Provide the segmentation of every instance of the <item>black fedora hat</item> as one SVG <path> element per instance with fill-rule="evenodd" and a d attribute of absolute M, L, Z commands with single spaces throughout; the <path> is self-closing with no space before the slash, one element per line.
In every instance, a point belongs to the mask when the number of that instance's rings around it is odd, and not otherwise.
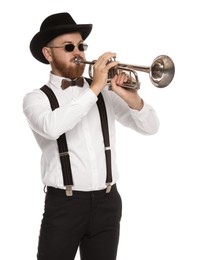
<path fill-rule="evenodd" d="M 43 63 L 48 64 L 48 62 L 43 55 L 42 50 L 43 47 L 47 45 L 51 40 L 60 35 L 67 33 L 75 32 L 79 32 L 82 36 L 82 39 L 85 40 L 90 33 L 92 29 L 92 24 L 76 24 L 76 23 L 73 19 L 70 14 L 65 12 L 66 13 L 59 13 L 48 16 L 42 23 L 40 29 L 40 30 L 32 39 L 30 43 L 30 50 L 33 56 L 38 60 Z"/>

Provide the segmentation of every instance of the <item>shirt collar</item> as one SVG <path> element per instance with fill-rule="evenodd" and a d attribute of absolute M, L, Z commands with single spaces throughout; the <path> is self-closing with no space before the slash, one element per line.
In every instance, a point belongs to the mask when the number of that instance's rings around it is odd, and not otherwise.
<path fill-rule="evenodd" d="M 49 82 L 49 86 L 52 86 L 56 88 L 61 89 L 61 83 L 63 79 L 64 79 L 66 78 L 55 75 L 50 72 Z"/>
<path fill-rule="evenodd" d="M 55 75 L 50 72 L 49 82 L 49 86 L 52 87 L 56 87 L 54 88 L 61 89 L 62 91 L 61 84 L 63 79 L 67 79 L 69 80 L 71 79 Z M 86 83 L 86 87 L 89 87 L 88 83 L 87 85 Z"/>

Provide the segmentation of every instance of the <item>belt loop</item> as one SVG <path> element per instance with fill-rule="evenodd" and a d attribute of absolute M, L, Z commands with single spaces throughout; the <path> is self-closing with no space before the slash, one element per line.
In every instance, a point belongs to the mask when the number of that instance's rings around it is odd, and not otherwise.
<path fill-rule="evenodd" d="M 107 187 L 106 189 L 106 193 L 110 193 L 111 189 L 112 188 L 111 183 L 106 183 Z"/>
<path fill-rule="evenodd" d="M 45 184 L 43 189 L 44 193 L 47 193 L 47 186 Z"/>
<path fill-rule="evenodd" d="M 67 185 L 66 187 L 65 194 L 66 192 L 66 196 L 70 197 L 73 196 L 72 185 Z"/>

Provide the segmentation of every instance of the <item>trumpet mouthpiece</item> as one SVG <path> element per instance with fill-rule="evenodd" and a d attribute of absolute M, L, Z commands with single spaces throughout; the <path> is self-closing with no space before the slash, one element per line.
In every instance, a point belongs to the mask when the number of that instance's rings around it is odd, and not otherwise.
<path fill-rule="evenodd" d="M 76 57 L 74 60 L 74 63 L 78 65 L 82 63 L 84 63 L 84 62 L 80 57 Z"/>

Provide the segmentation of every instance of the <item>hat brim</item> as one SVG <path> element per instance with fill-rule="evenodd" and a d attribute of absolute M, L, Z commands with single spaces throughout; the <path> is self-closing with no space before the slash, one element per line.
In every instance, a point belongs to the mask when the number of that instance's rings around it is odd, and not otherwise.
<path fill-rule="evenodd" d="M 45 58 L 42 52 L 42 48 L 48 44 L 51 40 L 58 36 L 63 34 L 75 32 L 79 32 L 81 35 L 83 40 L 85 40 L 88 36 L 90 33 L 92 29 L 92 24 L 80 24 L 82 25 L 77 25 L 57 26 L 53 27 L 48 30 L 42 31 L 36 34 L 32 39 L 30 43 L 30 50 L 33 56 L 39 61 L 45 64 L 49 64 L 49 63 Z"/>

